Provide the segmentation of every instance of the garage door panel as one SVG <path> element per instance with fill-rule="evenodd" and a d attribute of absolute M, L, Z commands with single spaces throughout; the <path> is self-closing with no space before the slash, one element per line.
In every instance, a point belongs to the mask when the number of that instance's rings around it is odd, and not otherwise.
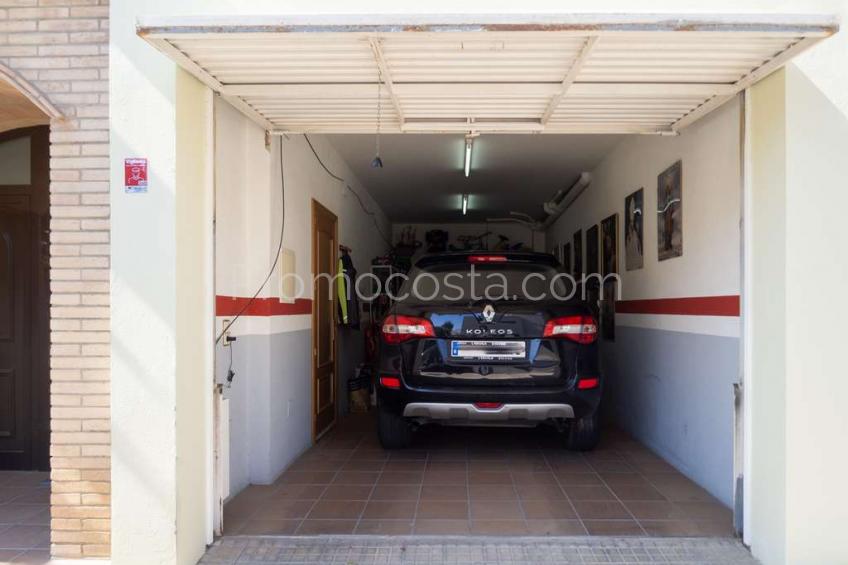
<path fill-rule="evenodd" d="M 376 24 L 343 20 L 312 24 L 307 17 L 296 23 L 258 17 L 214 20 L 189 18 L 138 27 L 140 34 L 266 129 L 288 132 L 373 132 L 377 126 L 377 83 L 381 83 L 380 113 L 385 131 L 502 131 L 532 133 L 615 133 L 675 133 L 839 28 L 833 17 L 749 15 L 703 17 L 658 15 L 622 16 L 584 14 L 553 16 L 491 16 L 492 22 L 454 23 L 459 16 L 444 16 L 445 22 L 434 21 L 435 16 L 409 16 L 409 23 Z"/>

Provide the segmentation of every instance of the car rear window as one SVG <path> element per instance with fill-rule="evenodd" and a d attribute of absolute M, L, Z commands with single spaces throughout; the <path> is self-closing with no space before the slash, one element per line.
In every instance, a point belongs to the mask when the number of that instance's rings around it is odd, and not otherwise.
<path fill-rule="evenodd" d="M 495 264 L 477 263 L 448 263 L 413 268 L 396 296 L 405 302 L 426 303 L 471 303 L 482 300 L 499 301 L 519 301 L 524 302 L 566 300 L 573 298 L 573 280 L 551 266 L 526 263 L 499 263 Z"/>

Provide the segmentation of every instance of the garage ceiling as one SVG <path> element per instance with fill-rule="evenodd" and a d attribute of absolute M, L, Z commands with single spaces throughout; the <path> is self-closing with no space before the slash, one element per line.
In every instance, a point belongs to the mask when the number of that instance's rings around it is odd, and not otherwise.
<path fill-rule="evenodd" d="M 285 132 L 374 133 L 379 111 L 382 132 L 675 133 L 837 29 L 834 19 L 815 16 L 521 16 L 472 18 L 468 16 L 402 16 L 365 21 L 354 16 L 289 18 L 259 17 L 143 19 L 137 32 L 268 130 Z"/>
<path fill-rule="evenodd" d="M 623 137 L 618 135 L 564 135 L 534 136 L 511 134 L 481 136 L 475 140 L 471 175 L 466 179 L 462 173 L 465 141 L 462 134 L 424 135 L 413 136 L 400 134 L 386 135 L 381 142 L 381 153 L 385 168 L 376 169 L 369 166 L 374 154 L 374 134 L 340 134 L 326 136 L 390 219 L 397 222 L 483 221 L 488 218 L 505 217 L 509 211 L 521 212 L 537 219 L 545 215 L 541 203 L 550 199 L 558 189 L 570 186 L 582 171 L 592 171 Z M 469 209 L 466 218 L 461 215 L 461 196 L 464 192 L 470 196 Z"/>

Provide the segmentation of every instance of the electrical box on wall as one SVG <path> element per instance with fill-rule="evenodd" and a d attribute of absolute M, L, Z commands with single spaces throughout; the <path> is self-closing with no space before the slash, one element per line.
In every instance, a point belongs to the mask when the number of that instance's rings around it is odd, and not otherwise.
<path fill-rule="evenodd" d="M 297 296 L 297 292 L 302 291 L 302 285 L 297 284 L 296 259 L 295 252 L 290 249 L 284 248 L 280 250 L 279 265 L 279 298 L 282 303 L 294 303 Z"/>

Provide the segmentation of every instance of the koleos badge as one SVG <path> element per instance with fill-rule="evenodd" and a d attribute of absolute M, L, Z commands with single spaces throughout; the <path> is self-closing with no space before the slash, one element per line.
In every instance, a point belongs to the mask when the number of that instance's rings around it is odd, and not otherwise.
<path fill-rule="evenodd" d="M 484 307 L 482 314 L 485 322 L 489 323 L 493 321 L 495 317 L 495 311 L 492 305 L 490 303 Z"/>

